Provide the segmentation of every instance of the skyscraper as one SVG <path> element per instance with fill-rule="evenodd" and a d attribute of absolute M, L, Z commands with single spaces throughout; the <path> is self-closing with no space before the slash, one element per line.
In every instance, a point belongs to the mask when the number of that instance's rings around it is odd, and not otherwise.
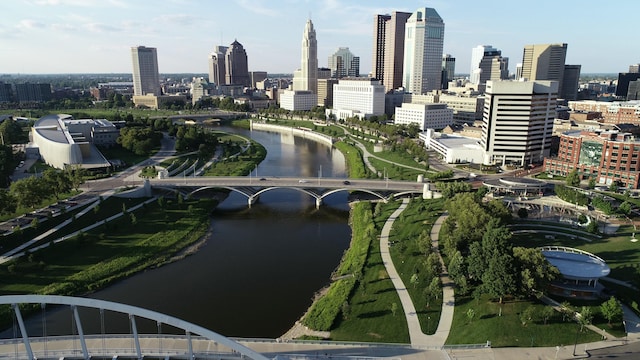
<path fill-rule="evenodd" d="M 559 97 L 566 100 L 577 100 L 578 91 L 579 87 L 579 81 L 581 69 L 581 65 L 565 65 L 563 79 L 562 83 L 563 83 L 562 93 L 559 94 Z"/>
<path fill-rule="evenodd" d="M 405 25 L 405 36 L 403 78 L 402 85 L 409 92 L 416 94 L 423 94 L 430 91 L 439 89 L 441 84 L 443 44 L 444 36 L 444 22 L 434 8 L 419 8 L 410 16 Z"/>
<path fill-rule="evenodd" d="M 470 76 L 470 82 L 477 85 L 482 88 L 481 91 L 488 80 L 503 80 L 508 78 L 508 58 L 503 58 L 501 55 L 501 51 L 489 45 L 480 45 L 472 49 Z"/>
<path fill-rule="evenodd" d="M 542 163 L 545 157 L 549 156 L 556 105 L 558 83 L 554 81 L 487 81 L 484 106 L 482 134 L 480 143 L 485 153 L 484 164 L 513 164 L 522 166 L 534 163 Z"/>
<path fill-rule="evenodd" d="M 161 95 L 158 67 L 157 54 L 156 48 L 141 46 L 131 48 L 133 69 L 134 96 L 152 94 L 157 96 Z"/>
<path fill-rule="evenodd" d="M 316 33 L 312 22 L 309 18 L 306 23 L 303 33 L 302 39 L 301 62 L 301 66 L 299 70 L 295 72 L 293 82 L 293 91 L 310 91 L 317 95 L 318 64 L 317 53 L 317 44 Z"/>
<path fill-rule="evenodd" d="M 455 63 L 456 59 L 449 54 L 447 54 L 442 56 L 442 84 L 441 89 L 448 89 L 448 82 L 454 80 L 455 70 Z"/>
<path fill-rule="evenodd" d="M 398 12 L 394 12 L 390 15 L 375 15 L 374 20 L 372 77 L 381 81 L 387 92 L 402 86 L 402 79 L 404 60 L 405 23 L 412 13 Z"/>
<path fill-rule="evenodd" d="M 563 85 L 564 69 L 567 50 L 567 43 L 558 43 L 556 44 L 547 44 L 525 45 L 523 53 L 523 59 L 522 78 L 529 80 L 552 80 L 558 82 L 558 94 L 562 94 Z"/>
<path fill-rule="evenodd" d="M 242 45 L 236 39 L 228 49 L 225 55 L 225 59 L 226 75 L 225 73 L 226 84 L 231 85 L 241 85 L 247 87 L 251 86 L 251 81 L 248 70 L 248 64 L 247 55 Z"/>
<path fill-rule="evenodd" d="M 301 68 L 296 70 L 294 74 L 292 90 L 286 90 L 281 93 L 279 97 L 280 107 L 292 111 L 301 110 L 306 112 L 318 104 L 318 71 L 317 48 L 317 42 L 315 30 L 312 22 L 309 18 L 306 23 L 302 38 L 301 64 Z"/>
<path fill-rule="evenodd" d="M 359 57 L 355 56 L 350 51 L 348 47 L 339 47 L 337 51 L 328 57 L 328 66 L 331 71 L 331 76 L 334 78 L 353 77 L 357 77 L 360 75 L 359 70 Z"/>
<path fill-rule="evenodd" d="M 209 83 L 212 83 L 216 85 L 225 85 L 226 81 L 225 76 L 226 76 L 225 55 L 228 49 L 228 46 L 216 46 L 213 51 L 209 56 Z"/>

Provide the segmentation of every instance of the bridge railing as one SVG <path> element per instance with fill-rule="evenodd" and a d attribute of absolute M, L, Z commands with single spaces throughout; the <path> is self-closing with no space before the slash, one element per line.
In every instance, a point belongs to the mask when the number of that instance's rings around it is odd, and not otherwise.
<path fill-rule="evenodd" d="M 37 337 L 30 337 L 33 354 L 37 359 L 48 358 L 61 359 L 67 357 L 83 357 L 83 352 L 77 335 L 65 335 L 63 336 Z M 85 335 L 90 355 L 94 357 L 111 357 L 115 355 L 129 357 L 136 357 L 136 350 L 133 344 L 132 334 L 106 334 L 104 335 Z M 167 356 L 188 356 L 187 336 L 175 335 L 162 335 L 139 335 L 142 353 L 146 356 L 157 356 L 163 358 Z M 242 357 L 240 353 L 232 351 L 220 351 L 217 344 L 212 346 L 213 341 L 199 336 L 191 335 L 194 346 L 194 352 L 199 358 L 226 359 L 238 359 Z M 16 339 L 0 339 L 0 359 L 29 359 L 21 338 Z M 229 349 L 222 345 L 218 346 L 223 349 Z M 130 347 L 125 344 L 131 342 Z"/>

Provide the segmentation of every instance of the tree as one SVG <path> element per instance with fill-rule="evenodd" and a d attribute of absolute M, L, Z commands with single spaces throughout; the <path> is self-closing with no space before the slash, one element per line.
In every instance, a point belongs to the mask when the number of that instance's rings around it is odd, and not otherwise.
<path fill-rule="evenodd" d="M 581 180 L 581 176 L 578 172 L 578 171 L 574 169 L 574 170 L 568 173 L 566 179 L 566 183 L 568 186 L 575 187 L 579 187 L 580 185 Z"/>
<path fill-rule="evenodd" d="M 543 321 L 544 325 L 546 325 L 548 320 L 552 318 L 555 314 L 555 310 L 552 306 L 548 305 L 546 307 L 545 305 L 541 311 L 541 314 L 540 314 Z"/>
<path fill-rule="evenodd" d="M 11 193 L 5 189 L 0 189 L 0 215 L 8 214 L 12 214 L 16 210 L 16 206 L 17 206 L 15 197 Z"/>
<path fill-rule="evenodd" d="M 515 263 L 510 245 L 511 231 L 505 227 L 497 225 L 496 220 L 492 220 L 488 225 L 482 240 L 482 253 L 487 261 L 487 266 L 482 275 L 482 290 L 491 295 L 498 298 L 501 304 L 505 295 L 516 293 L 517 287 L 515 269 Z"/>
<path fill-rule="evenodd" d="M 466 313 L 466 315 L 468 319 L 469 323 L 473 320 L 476 314 L 474 309 L 470 308 L 469 308 Z"/>
<path fill-rule="evenodd" d="M 414 289 L 416 288 L 416 287 L 419 283 L 419 277 L 417 273 L 413 273 L 410 279 L 410 283 L 412 284 Z"/>
<path fill-rule="evenodd" d="M 594 189 L 596 185 L 596 181 L 595 177 L 590 177 L 588 181 L 588 189 Z"/>
<path fill-rule="evenodd" d="M 562 315 L 563 321 L 567 321 L 572 320 L 575 314 L 575 311 L 571 305 L 568 301 L 563 301 L 561 304 L 561 308 L 560 310 Z"/>
<path fill-rule="evenodd" d="M 580 325 L 580 332 L 582 332 L 584 328 L 585 327 L 591 324 L 593 319 L 593 315 L 591 309 L 587 306 L 582 306 L 580 313 L 580 316 L 578 317 L 578 321 Z"/>
<path fill-rule="evenodd" d="M 434 277 L 429 284 L 423 291 L 423 295 L 427 301 L 426 307 L 429 308 L 430 302 L 436 299 L 439 299 L 442 293 L 440 278 L 438 277 Z"/>
<path fill-rule="evenodd" d="M 391 305 L 390 311 L 391 310 L 393 316 L 396 316 L 398 310 L 398 306 L 396 302 L 393 302 Z"/>
<path fill-rule="evenodd" d="M 529 306 L 521 312 L 519 318 L 521 322 L 522 325 L 525 326 L 531 321 L 532 321 L 535 315 L 535 310 L 537 309 L 533 306 Z"/>
<path fill-rule="evenodd" d="M 602 314 L 607 320 L 610 327 L 612 322 L 613 321 L 617 321 L 621 319 L 623 314 L 622 307 L 618 301 L 615 297 L 610 297 L 609 299 L 601 304 L 600 307 Z"/>
<path fill-rule="evenodd" d="M 514 247 L 512 251 L 515 261 L 518 279 L 517 283 L 521 285 L 519 291 L 521 295 L 528 295 L 536 290 L 541 291 L 546 288 L 546 284 L 555 279 L 560 275 L 559 271 L 555 266 L 551 265 L 539 250 L 534 248 Z"/>

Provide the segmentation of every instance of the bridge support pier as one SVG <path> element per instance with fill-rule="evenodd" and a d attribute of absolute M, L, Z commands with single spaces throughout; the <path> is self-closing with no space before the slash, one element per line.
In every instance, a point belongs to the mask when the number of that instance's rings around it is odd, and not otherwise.
<path fill-rule="evenodd" d="M 316 209 L 319 209 L 322 204 L 323 203 L 322 198 L 318 197 L 317 199 L 316 197 Z"/>
<path fill-rule="evenodd" d="M 250 196 L 249 198 L 248 196 L 248 206 L 250 209 L 252 205 L 258 201 L 259 197 Z"/>
<path fill-rule="evenodd" d="M 29 360 L 35 360 L 35 358 L 31 347 L 28 335 L 26 331 L 25 325 L 18 305 L 16 304 L 10 304 L 13 309 L 18 323 L 27 355 Z"/>

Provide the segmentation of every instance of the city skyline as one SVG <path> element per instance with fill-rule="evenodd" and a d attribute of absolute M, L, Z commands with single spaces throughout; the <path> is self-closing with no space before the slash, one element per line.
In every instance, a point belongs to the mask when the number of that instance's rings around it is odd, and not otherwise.
<path fill-rule="evenodd" d="M 524 46 L 529 44 L 568 43 L 566 64 L 582 64 L 582 73 L 609 73 L 626 72 L 629 65 L 640 62 L 640 53 L 625 37 L 612 34 L 632 34 L 634 8 L 640 11 L 640 4 L 633 2 L 626 3 L 623 9 L 598 2 L 554 2 L 542 0 L 524 14 L 505 6 L 503 2 L 493 1 L 482 3 L 467 1 L 449 2 L 441 0 L 427 2 L 410 0 L 394 3 L 377 0 L 361 3 L 355 0 L 286 0 L 271 2 L 240 0 L 221 2 L 190 0 L 140 1 L 110 0 L 24 0 L 5 3 L 0 18 L 5 25 L 0 31 L 0 43 L 5 52 L 0 73 L 44 74 L 49 73 L 131 73 L 130 48 L 139 45 L 157 48 L 159 72 L 164 73 L 208 73 L 208 55 L 217 45 L 227 46 L 237 39 L 247 51 L 249 71 L 266 71 L 270 73 L 293 73 L 299 66 L 300 43 L 299 30 L 310 17 L 317 32 L 319 67 L 328 66 L 324 62 L 338 47 L 347 47 L 360 58 L 360 74 L 365 75 L 371 71 L 374 15 L 396 11 L 411 12 L 425 6 L 436 9 L 446 25 L 443 52 L 456 58 L 456 68 L 459 74 L 466 74 L 470 66 L 471 49 L 481 44 L 490 44 L 502 50 L 502 55 L 511 59 L 509 73 L 515 73 L 515 65 L 521 61 Z M 615 31 L 606 27 L 615 18 Z M 594 13 L 603 25 L 595 25 Z"/>

